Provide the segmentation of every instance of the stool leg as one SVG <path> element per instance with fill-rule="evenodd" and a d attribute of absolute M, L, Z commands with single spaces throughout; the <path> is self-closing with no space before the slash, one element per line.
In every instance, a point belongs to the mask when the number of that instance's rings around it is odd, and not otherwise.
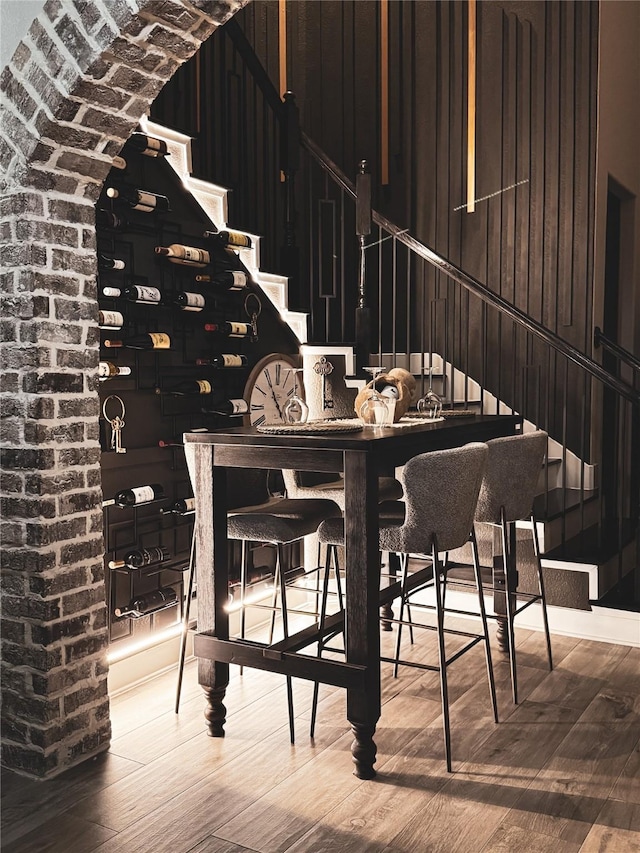
<path fill-rule="evenodd" d="M 278 594 L 281 587 L 281 585 L 279 551 L 279 546 L 278 546 L 276 558 L 276 562 L 274 574 L 274 583 L 271 607 L 272 611 L 270 624 L 269 639 L 269 644 L 273 643 L 273 638 L 275 627 L 276 611 Z"/>
<path fill-rule="evenodd" d="M 451 772 L 452 768 L 451 755 L 451 742 L 449 708 L 448 698 L 447 667 L 444 630 L 444 613 L 440 585 L 440 568 L 437 547 L 435 540 L 432 547 L 432 558 L 434 570 L 436 607 L 440 679 L 443 720 L 445 754 L 447 771 Z"/>
<path fill-rule="evenodd" d="M 490 691 L 490 695 L 494 717 L 494 721 L 498 723 L 498 714 L 495 681 L 491 654 L 488 623 L 487 620 L 479 561 L 477 541 L 474 529 L 471 536 L 474 572 L 478 594 L 479 607 L 482 623 L 485 642 L 485 653 L 488 679 Z"/>
<path fill-rule="evenodd" d="M 289 637 L 286 595 L 286 579 L 283 567 L 283 557 L 282 544 L 277 544 L 277 573 L 280 583 L 280 595 L 284 637 Z M 291 676 L 286 676 L 289 719 L 290 739 L 291 743 L 295 744 L 295 728 L 293 698 L 292 680 Z"/>
<path fill-rule="evenodd" d="M 407 593 L 406 589 L 408 573 L 408 554 L 400 554 L 401 580 L 401 587 L 400 606 L 398 628 L 396 643 L 396 648 L 395 661 L 393 673 L 394 679 L 398 676 L 401 642 L 402 630 L 403 626 L 402 621 L 404 617 L 405 601 Z"/>
<path fill-rule="evenodd" d="M 515 523 L 506 521 L 504 507 L 501 507 L 501 527 L 502 545 L 506 586 L 506 605 L 507 625 L 508 645 L 512 687 L 512 695 L 514 704 L 518 704 L 518 692 L 514 626 L 514 599 L 516 591 L 513 587 L 514 581 L 517 589 L 517 581 L 514 576 L 515 572 L 516 548 Z"/>
<path fill-rule="evenodd" d="M 326 613 L 328 594 L 328 588 L 331 565 L 333 561 L 335 575 L 337 579 L 340 603 L 342 604 L 342 596 L 339 578 L 339 573 L 337 555 L 337 548 L 335 545 L 327 544 L 325 553 L 324 572 L 320 612 L 319 625 L 320 632 L 324 628 Z M 317 713 L 317 708 L 319 696 L 319 682 L 315 681 L 313 691 L 311 716 L 310 727 L 310 738 L 314 737 Z M 320 658 L 324 647 L 324 641 L 322 636 L 318 642 L 318 650 L 317 657 Z"/>
<path fill-rule="evenodd" d="M 178 672 L 178 679 L 176 692 L 175 709 L 176 715 L 179 711 L 179 708 L 185 660 L 190 609 L 195 572 L 195 530 L 192 537 L 188 570 L 188 580 L 186 598 L 184 606 L 182 631 L 180 645 Z"/>
<path fill-rule="evenodd" d="M 246 625 L 245 602 L 246 585 L 248 573 L 248 550 L 246 540 L 241 540 L 241 567 L 240 590 L 240 637 L 244 639 Z M 242 664 L 240 667 L 240 675 L 244 674 Z"/>
<path fill-rule="evenodd" d="M 546 597 L 542 569 L 538 535 L 536 523 L 534 515 L 532 513 L 531 518 L 533 537 L 534 552 L 536 560 L 537 573 L 542 610 L 543 622 L 546 640 L 547 653 L 549 664 L 549 669 L 553 671 L 553 665 L 550 634 L 547 614 Z"/>

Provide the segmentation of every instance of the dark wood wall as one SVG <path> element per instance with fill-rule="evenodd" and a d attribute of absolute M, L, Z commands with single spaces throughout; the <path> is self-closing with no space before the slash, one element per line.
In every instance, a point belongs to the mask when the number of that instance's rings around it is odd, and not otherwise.
<path fill-rule="evenodd" d="M 466 149 L 467 3 L 402 0 L 389 2 L 389 184 L 380 186 L 381 126 L 380 3 L 376 0 L 298 0 L 288 3 L 288 87 L 296 94 L 303 128 L 349 176 L 355 176 L 357 161 L 367 158 L 374 177 L 374 204 L 382 213 L 577 346 L 588 351 L 591 339 L 597 35 L 598 4 L 590 2 L 499 2 L 478 2 L 476 212 L 468 214 L 462 206 L 466 199 Z M 242 182 L 244 165 L 236 160 L 248 151 L 247 128 L 233 113 L 244 85 L 238 68 L 219 73 L 221 60 L 214 55 L 219 33 L 170 81 L 154 106 L 154 117 L 193 134 L 200 140 L 196 168 L 200 175 L 233 187 Z M 278 3 L 255 0 L 236 16 L 276 86 L 278 82 Z M 259 197 L 261 185 L 273 175 L 261 175 L 260 158 L 254 151 L 250 174 L 243 174 Z M 239 225 L 265 232 L 274 222 L 245 222 L 258 214 L 249 204 Z M 264 126 L 262 110 L 255 110 L 243 119 Z M 224 108 L 213 89 L 226 85 Z"/>
<path fill-rule="evenodd" d="M 467 2 L 391 2 L 389 34 L 389 185 L 380 188 L 380 4 L 376 2 L 299 2 L 291 5 L 290 86 L 297 95 L 306 131 L 352 176 L 359 159 L 368 158 L 378 188 L 375 201 L 383 213 L 580 348 L 590 340 L 595 143 L 597 3 L 569 2 L 479 2 L 478 7 L 478 55 L 476 195 L 480 200 L 472 214 L 456 209 L 466 201 L 466 104 Z M 244 13 L 259 18 L 262 27 L 269 19 L 258 10 L 267 4 L 254 3 Z"/>

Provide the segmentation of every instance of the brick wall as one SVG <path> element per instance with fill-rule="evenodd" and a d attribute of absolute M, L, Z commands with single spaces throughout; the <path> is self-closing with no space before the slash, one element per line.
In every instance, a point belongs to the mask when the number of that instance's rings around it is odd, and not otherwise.
<path fill-rule="evenodd" d="M 108 747 L 110 736 L 106 654 L 107 642 L 103 552 L 97 382 L 98 346 L 94 205 L 112 160 L 166 81 L 206 38 L 249 0 L 48 0 L 0 78 L 0 365 L 0 539 L 2 547 L 2 760 L 5 766 L 38 777 L 51 776 Z"/>

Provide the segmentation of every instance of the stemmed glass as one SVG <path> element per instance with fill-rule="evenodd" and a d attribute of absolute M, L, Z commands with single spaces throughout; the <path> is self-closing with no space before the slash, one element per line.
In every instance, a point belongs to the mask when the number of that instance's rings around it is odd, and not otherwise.
<path fill-rule="evenodd" d="M 293 375 L 293 379 L 294 385 L 293 392 L 286 402 L 283 408 L 283 414 L 285 422 L 290 424 L 301 423 L 306 423 L 309 413 L 309 409 L 306 403 L 298 394 L 297 374 L 302 372 L 302 368 L 286 368 L 287 372 Z"/>
<path fill-rule="evenodd" d="M 376 389 L 376 379 L 385 370 L 385 366 L 370 366 L 362 368 L 372 375 L 372 382 L 368 384 L 371 388 L 371 395 L 360 405 L 359 415 L 366 426 L 380 426 L 389 422 L 390 408 L 388 404 L 394 401 L 385 397 Z"/>
<path fill-rule="evenodd" d="M 434 420 L 440 417 L 443 405 L 441 397 L 432 389 L 432 378 L 433 368 L 429 368 L 429 387 L 424 396 L 417 401 L 416 406 L 418 412 L 429 419 Z"/>

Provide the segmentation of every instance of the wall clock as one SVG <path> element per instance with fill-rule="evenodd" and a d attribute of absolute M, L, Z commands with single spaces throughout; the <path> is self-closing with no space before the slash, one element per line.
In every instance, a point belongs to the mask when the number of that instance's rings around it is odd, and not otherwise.
<path fill-rule="evenodd" d="M 288 354 L 272 353 L 259 360 L 252 370 L 245 385 L 244 398 L 249 406 L 249 412 L 244 418 L 245 425 L 260 426 L 264 424 L 275 424 L 284 422 L 284 405 L 294 392 L 295 386 L 295 375 L 290 369 L 299 367 L 297 357 Z M 303 387 L 298 387 L 298 396 L 304 396 Z"/>

